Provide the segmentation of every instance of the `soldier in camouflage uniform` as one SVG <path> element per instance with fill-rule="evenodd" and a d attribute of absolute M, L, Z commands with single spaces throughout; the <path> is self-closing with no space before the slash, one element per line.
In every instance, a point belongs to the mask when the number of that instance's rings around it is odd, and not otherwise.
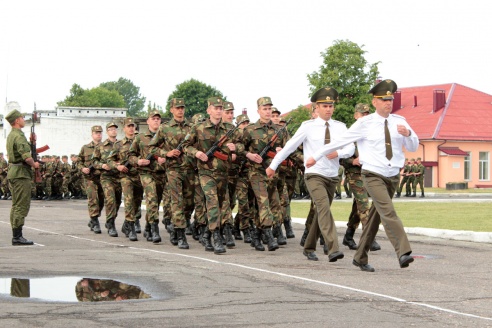
<path fill-rule="evenodd" d="M 340 160 L 340 164 L 344 166 L 346 178 L 354 195 L 352 210 L 350 214 L 345 235 L 343 239 L 343 245 L 347 246 L 352 250 L 357 250 L 357 245 L 353 238 L 356 230 L 361 222 L 364 229 L 368 219 L 370 206 L 367 192 L 363 184 L 361 172 L 362 170 L 359 160 L 359 156 L 356 143 L 355 146 L 355 152 L 351 157 Z M 357 120 L 362 117 L 366 116 L 370 114 L 370 105 L 361 103 L 355 106 L 354 118 Z M 377 251 L 381 249 L 380 245 L 374 240 L 370 247 L 370 251 Z"/>
<path fill-rule="evenodd" d="M 420 188 L 421 192 L 421 194 L 420 198 L 421 198 L 425 197 L 424 192 L 424 182 L 425 166 L 422 164 L 420 156 L 418 159 L 417 157 L 417 168 L 418 170 L 416 174 L 416 184 L 418 184 Z"/>
<path fill-rule="evenodd" d="M 53 198 L 53 185 L 54 163 L 54 156 L 46 155 L 46 163 L 44 167 L 44 173 L 43 178 L 45 182 L 44 188 L 45 198 L 44 196 L 43 200 L 52 200 Z"/>
<path fill-rule="evenodd" d="M 6 185 L 6 180 L 8 169 L 8 164 L 6 160 L 5 161 L 3 152 L 0 152 L 0 197 L 1 197 L 5 194 L 7 194 L 3 188 L 4 182 L 4 180 Z"/>
<path fill-rule="evenodd" d="M 115 156 L 111 156 L 108 160 L 108 166 L 113 170 L 117 170 L 120 172 L 119 177 L 124 197 L 125 219 L 121 230 L 130 241 L 138 241 L 137 234 L 141 232 L 139 221 L 141 213 L 139 210 L 141 206 L 143 195 L 143 189 L 137 169 L 131 166 L 128 160 L 128 153 L 135 137 L 135 123 L 132 117 L 128 117 L 124 119 L 124 129 L 125 137 L 121 140 L 117 141 L 114 146 Z"/>
<path fill-rule="evenodd" d="M 403 187 L 404 186 L 405 186 L 409 178 L 409 175 L 411 167 L 411 162 L 406 157 L 405 162 L 406 164 L 402 170 L 401 169 L 400 175 L 403 177 L 397 190 L 396 198 L 400 198 Z M 406 196 L 408 196 L 408 189 L 406 192 Z"/>
<path fill-rule="evenodd" d="M 168 123 L 162 124 L 150 144 L 150 151 L 160 157 L 166 159 L 166 168 L 167 180 L 169 185 L 172 219 L 171 243 L 174 244 L 174 238 L 179 249 L 189 249 L 189 245 L 186 238 L 185 229 L 190 223 L 191 215 L 193 211 L 194 183 L 195 178 L 194 169 L 190 158 L 183 153 L 183 147 L 184 141 L 189 135 L 192 124 L 185 120 L 185 101 L 181 98 L 172 98 L 171 103 L 170 111 L 174 117 Z"/>
<path fill-rule="evenodd" d="M 243 141 L 247 157 L 250 165 L 248 177 L 255 195 L 258 208 L 259 221 L 255 222 L 256 226 L 256 230 L 253 237 L 252 245 L 254 245 L 256 250 L 263 251 L 264 247 L 261 243 L 261 234 L 265 235 L 265 241 L 267 242 L 269 251 L 273 251 L 280 248 L 272 233 L 272 227 L 279 222 L 280 208 L 280 201 L 277 187 L 277 177 L 269 178 L 266 174 L 265 170 L 272 161 L 270 156 L 261 157 L 260 154 L 271 141 L 280 127 L 274 124 L 271 120 L 272 102 L 270 97 L 262 97 L 257 100 L 258 112 L 260 118 L 256 123 L 248 125 L 244 130 Z M 281 133 L 275 141 L 270 151 L 275 154 L 277 148 L 281 148 L 285 145 L 287 137 L 286 133 Z"/>
<path fill-rule="evenodd" d="M 118 153 L 115 148 L 116 138 L 118 131 L 118 127 L 115 122 L 111 122 L 106 125 L 106 132 L 108 136 L 106 140 L 95 147 L 93 159 L 94 169 L 101 169 L 101 183 L 104 193 L 104 205 L 106 209 L 106 223 L 105 225 L 108 230 L 108 234 L 112 237 L 117 237 L 118 235 L 115 225 L 115 220 L 122 201 L 122 189 L 119 177 L 119 173 L 117 169 L 110 166 L 109 163 L 117 158 Z"/>
<path fill-rule="evenodd" d="M 101 142 L 102 136 L 102 127 L 98 125 L 91 127 L 92 141 L 88 144 L 82 146 L 77 159 L 77 167 L 83 174 L 87 197 L 88 199 L 88 208 L 90 219 L 89 226 L 92 231 L 97 234 L 101 233 L 100 225 L 98 219 L 102 212 L 104 204 L 104 194 L 102 186 L 100 182 L 100 177 L 101 171 L 94 169 L 93 162 L 93 156 L 96 146 Z"/>
<path fill-rule="evenodd" d="M 410 161 L 410 163 L 409 170 L 407 174 L 408 175 L 408 179 L 406 183 L 406 193 L 405 197 L 416 197 L 416 189 L 415 178 L 415 174 L 417 171 L 416 163 L 414 158 L 413 157 Z M 413 190 L 413 195 L 412 193 Z"/>
<path fill-rule="evenodd" d="M 71 166 L 68 162 L 68 156 L 63 154 L 62 159 L 62 165 L 61 169 L 62 179 L 62 187 L 63 199 L 68 199 L 70 198 L 69 191 L 69 185 L 71 178 Z"/>
<path fill-rule="evenodd" d="M 140 178 L 144 191 L 146 202 L 146 224 L 144 233 L 144 237 L 149 241 L 156 243 L 160 243 L 162 239 L 159 233 L 159 205 L 161 202 L 164 189 L 165 173 L 164 161 L 158 160 L 155 157 L 150 151 L 150 143 L 157 132 L 161 123 L 161 116 L 158 110 L 153 110 L 149 112 L 147 121 L 148 127 L 148 132 L 137 134 L 129 150 L 129 161 L 131 165 L 138 167 Z"/>
<path fill-rule="evenodd" d="M 62 163 L 60 160 L 60 156 L 56 155 L 55 158 L 54 163 L 54 167 L 53 182 L 54 198 L 52 199 L 62 199 L 62 188 L 63 180 L 62 167 Z"/>
<path fill-rule="evenodd" d="M 73 154 L 71 154 L 71 161 L 70 172 L 69 189 L 71 193 L 71 198 L 74 199 L 82 198 L 82 176 L 80 171 L 77 167 L 77 159 L 78 159 L 77 155 Z"/>
<path fill-rule="evenodd" d="M 214 242 L 213 249 L 210 244 L 210 236 L 208 232 L 204 237 L 206 240 L 205 250 L 209 251 L 213 250 L 215 254 L 226 253 L 223 243 L 220 229 L 228 224 L 230 229 L 231 208 L 229 202 L 228 185 L 227 183 L 228 171 L 231 166 L 231 162 L 236 158 L 236 152 L 241 154 L 244 149 L 240 141 L 240 135 L 238 130 L 235 130 L 231 137 L 224 140 L 222 144 L 218 146 L 217 150 L 208 156 L 206 153 L 210 150 L 212 146 L 228 133 L 233 127 L 232 125 L 222 121 L 223 103 L 225 102 L 219 97 L 209 97 L 207 112 L 209 115 L 209 119 L 191 128 L 190 137 L 184 144 L 184 149 L 188 155 L 198 159 L 197 164 L 200 183 L 205 194 L 208 223 L 208 230 L 213 233 Z"/>

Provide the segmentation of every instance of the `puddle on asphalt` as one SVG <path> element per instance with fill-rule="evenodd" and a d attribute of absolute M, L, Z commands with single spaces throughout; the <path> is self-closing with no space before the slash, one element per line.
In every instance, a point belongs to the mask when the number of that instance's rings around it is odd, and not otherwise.
<path fill-rule="evenodd" d="M 4 294 L 20 298 L 30 298 L 45 301 L 68 302 L 94 302 L 117 301 L 143 299 L 150 299 L 152 296 L 144 292 L 140 287 L 109 279 L 99 279 L 75 277 L 54 277 L 52 278 L 38 278 L 32 279 L 10 278 L 0 278 L 0 294 Z"/>

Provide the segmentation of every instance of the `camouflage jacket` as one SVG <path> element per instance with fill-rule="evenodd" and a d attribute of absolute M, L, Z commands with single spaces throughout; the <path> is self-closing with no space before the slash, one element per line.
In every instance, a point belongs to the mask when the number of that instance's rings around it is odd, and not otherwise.
<path fill-rule="evenodd" d="M 137 168 L 132 165 L 129 161 L 129 151 L 134 139 L 130 139 L 125 136 L 122 140 L 117 141 L 114 146 L 115 155 L 108 159 L 108 165 L 113 169 L 117 170 L 117 166 L 121 164 L 121 165 L 125 165 L 128 169 L 128 173 L 119 172 L 122 177 L 127 175 L 134 176 L 138 174 Z"/>
<path fill-rule="evenodd" d="M 349 176 L 351 173 L 356 174 L 360 174 L 362 169 L 363 168 L 359 165 L 353 165 L 353 160 L 359 156 L 358 149 L 357 150 L 357 145 L 355 142 L 355 149 L 354 153 L 351 157 L 345 158 L 341 158 L 340 160 L 340 164 L 344 167 L 346 176 Z"/>
<path fill-rule="evenodd" d="M 166 156 L 167 152 L 177 148 L 190 132 L 193 125 L 189 121 L 178 122 L 173 118 L 168 122 L 161 125 L 156 135 L 150 143 L 150 151 L 158 156 L 166 159 L 166 168 L 173 170 L 179 169 L 184 170 L 193 169 L 192 158 L 184 153 L 182 145 L 181 148 L 181 154 L 178 158 Z"/>
<path fill-rule="evenodd" d="M 71 172 L 70 173 L 71 167 L 69 163 L 63 163 L 62 161 L 61 168 L 61 173 L 62 173 L 64 177 L 69 177 Z"/>
<path fill-rule="evenodd" d="M 4 159 L 0 159 L 0 175 L 6 175 L 8 170 L 8 164 L 6 160 Z"/>
<path fill-rule="evenodd" d="M 108 164 L 108 167 L 110 162 L 117 159 L 117 152 L 115 149 L 115 145 L 117 141 L 113 142 L 108 139 L 104 141 L 97 145 L 94 150 L 93 163 L 95 169 L 101 170 L 101 176 L 114 176 L 119 175 L 119 171 L 115 168 L 112 168 L 109 170 L 102 169 L 103 164 Z"/>
<path fill-rule="evenodd" d="M 53 164 L 52 168 L 53 172 L 53 177 L 58 178 L 62 177 L 62 162 L 56 161 Z"/>
<path fill-rule="evenodd" d="M 256 123 L 248 125 L 244 130 L 243 137 L 243 143 L 245 148 L 245 152 L 259 154 L 271 140 L 277 130 L 282 127 L 274 124 L 270 121 L 269 123 L 262 123 L 259 119 Z M 262 164 L 258 164 L 248 160 L 250 169 L 265 174 L 265 168 L 269 166 L 272 160 L 270 157 L 265 157 Z M 275 149 L 278 147 L 284 147 L 287 139 L 286 133 L 280 133 L 271 150 L 275 153 Z"/>
<path fill-rule="evenodd" d="M 147 159 L 145 158 L 151 155 L 151 154 L 149 145 L 153 138 L 156 134 L 149 131 L 144 132 L 146 133 L 140 133 L 136 136 L 131 145 L 128 154 L 128 159 L 131 165 L 137 167 L 140 173 L 145 172 L 165 172 L 165 167 L 159 164 L 153 155 L 150 160 L 152 162 L 147 166 L 138 167 L 138 159 Z"/>
<path fill-rule="evenodd" d="M 77 162 L 72 162 L 70 169 L 70 174 L 71 178 L 74 178 L 80 176 L 81 173 L 77 166 Z"/>
<path fill-rule="evenodd" d="M 96 149 L 96 145 L 93 141 L 88 144 L 82 146 L 81 150 L 79 153 L 77 162 L 77 166 L 80 170 L 84 168 L 89 168 L 93 163 L 92 157 L 94 153 L 95 147 Z M 87 175 L 83 174 L 85 177 L 90 178 L 95 176 L 99 176 L 101 173 L 101 171 L 96 169 L 92 173 Z"/>
<path fill-rule="evenodd" d="M 199 151 L 206 153 L 213 145 L 217 141 L 219 141 L 222 136 L 226 135 L 229 130 L 235 127 L 231 124 L 220 121 L 216 126 L 208 118 L 207 120 L 192 127 L 189 139 L 184 144 L 184 149 L 187 154 L 193 158 L 195 158 L 196 153 Z M 231 166 L 232 161 L 231 157 L 232 153 L 226 145 L 231 142 L 235 144 L 236 148 L 235 153 L 242 155 L 244 151 L 244 147 L 241 141 L 241 135 L 239 129 L 237 129 L 228 140 L 227 138 L 217 152 L 227 156 L 227 160 L 222 160 L 212 155 L 209 158 L 209 162 L 203 162 L 197 159 L 197 163 L 198 171 L 200 172 L 209 171 L 207 172 L 227 173 Z"/>

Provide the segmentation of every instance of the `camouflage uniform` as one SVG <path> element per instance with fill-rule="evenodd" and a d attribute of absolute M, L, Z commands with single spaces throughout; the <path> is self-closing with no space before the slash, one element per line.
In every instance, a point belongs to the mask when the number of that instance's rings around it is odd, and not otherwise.
<path fill-rule="evenodd" d="M 401 174 L 403 177 L 400 183 L 396 198 L 397 197 L 400 197 L 403 187 L 404 186 L 406 186 L 408 179 L 409 181 L 409 176 L 411 168 L 411 166 L 410 162 L 406 161 L 408 163 L 404 167 L 402 174 Z M 406 191 L 406 196 L 410 195 L 409 194 L 408 187 Z"/>
<path fill-rule="evenodd" d="M 53 189 L 54 199 L 61 199 L 62 187 L 63 182 L 62 167 L 62 163 L 60 162 L 60 158 L 61 157 L 57 156 L 55 158 L 53 176 Z"/>
<path fill-rule="evenodd" d="M 416 184 L 418 184 L 420 188 L 421 192 L 421 196 L 419 197 L 425 197 L 424 192 L 424 181 L 425 167 L 421 162 L 421 158 L 417 158 L 417 167 L 418 169 L 416 179 Z"/>
<path fill-rule="evenodd" d="M 96 233 L 101 233 L 98 220 L 104 206 L 104 194 L 100 179 L 101 171 L 93 168 L 93 157 L 94 151 L 97 145 L 93 140 L 90 143 L 83 146 L 82 147 L 79 153 L 77 161 L 77 166 L 79 170 L 86 168 L 91 168 L 91 172 L 88 174 L 83 173 L 85 188 L 88 200 L 88 209 L 91 220 L 89 227 Z M 92 126 L 92 132 L 101 131 L 102 133 L 102 127 L 98 126 Z M 95 225 L 97 222 L 97 228 Z"/>
<path fill-rule="evenodd" d="M 71 163 L 70 172 L 69 188 L 72 195 L 72 198 L 78 198 L 82 197 L 83 192 L 83 188 L 82 184 L 83 180 L 82 178 L 82 174 L 80 171 L 77 167 L 76 155 L 72 156 L 75 157 Z"/>
<path fill-rule="evenodd" d="M 406 192 L 409 198 L 410 197 L 416 197 L 416 175 L 415 175 L 419 170 L 415 161 L 412 158 L 412 165 L 411 165 L 409 173 L 410 175 L 406 184 Z"/>
<path fill-rule="evenodd" d="M 62 178 L 62 186 L 61 190 L 64 198 L 69 198 L 69 186 L 71 179 L 71 165 L 67 162 L 62 162 L 61 168 Z M 62 160 L 66 158 L 68 159 L 68 157 L 63 156 Z"/>
<path fill-rule="evenodd" d="M 53 198 L 53 177 L 55 169 L 54 162 L 51 161 L 51 157 L 48 156 L 48 161 L 45 166 L 44 170 L 45 190 L 46 197 L 43 199 L 50 200 Z"/>
<path fill-rule="evenodd" d="M 7 179 L 8 165 L 7 161 L 3 158 L 3 153 L 1 153 L 2 157 L 0 157 L 0 198 L 2 195 L 6 195 L 8 193 L 4 187 L 4 183 L 6 186 L 7 182 Z"/>

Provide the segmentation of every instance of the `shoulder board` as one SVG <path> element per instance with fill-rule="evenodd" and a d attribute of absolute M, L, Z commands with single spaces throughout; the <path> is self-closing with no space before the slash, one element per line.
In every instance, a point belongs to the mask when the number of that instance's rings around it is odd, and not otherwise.
<path fill-rule="evenodd" d="M 301 124 L 301 125 L 310 124 L 314 122 L 315 120 L 310 119 L 310 120 L 303 121 Z"/>
<path fill-rule="evenodd" d="M 392 116 L 396 118 L 400 118 L 406 121 L 406 118 L 400 115 L 395 114 L 391 114 Z"/>
<path fill-rule="evenodd" d="M 334 123 L 339 124 L 346 125 L 346 124 L 340 121 L 332 119 Z"/>

